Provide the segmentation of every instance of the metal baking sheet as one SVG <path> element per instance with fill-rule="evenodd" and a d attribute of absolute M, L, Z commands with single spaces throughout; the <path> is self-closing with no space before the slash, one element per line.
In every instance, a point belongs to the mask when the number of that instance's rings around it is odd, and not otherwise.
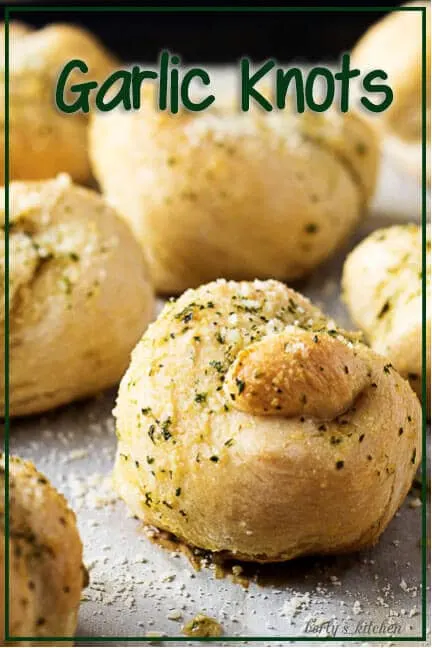
<path fill-rule="evenodd" d="M 34 461 L 68 499 L 77 514 L 79 527 L 85 548 L 85 562 L 90 572 L 90 585 L 84 593 L 77 634 L 83 637 L 131 636 L 163 641 L 163 636 L 182 636 L 182 625 L 200 612 L 215 618 L 223 625 L 224 636 L 243 637 L 339 637 L 342 644 L 345 637 L 414 636 L 421 634 L 421 509 L 415 493 L 411 493 L 375 548 L 357 554 L 321 559 L 302 559 L 283 564 L 259 567 L 247 589 L 229 578 L 218 579 L 212 566 L 195 571 L 185 556 L 165 549 L 150 542 L 139 521 L 128 516 L 126 508 L 111 490 L 110 476 L 116 445 L 112 412 L 116 393 L 114 388 L 93 399 L 59 409 L 43 416 L 12 421 L 10 443 L 12 452 Z M 295 286 L 322 306 L 326 312 L 348 327 L 350 323 L 340 297 L 340 276 L 344 258 L 355 243 L 375 228 L 395 222 L 420 219 L 420 188 L 414 179 L 406 178 L 384 162 L 376 199 L 369 216 L 343 250 L 309 279 Z M 124 645 L 120 640 L 113 645 Z"/>

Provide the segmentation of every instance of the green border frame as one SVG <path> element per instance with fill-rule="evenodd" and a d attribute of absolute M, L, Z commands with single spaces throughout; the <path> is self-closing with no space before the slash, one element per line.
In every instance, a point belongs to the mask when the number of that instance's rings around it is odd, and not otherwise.
<path fill-rule="evenodd" d="M 5 383 L 5 538 L 5 637 L 6 641 L 59 642 L 91 643 L 104 642 L 139 642 L 146 644 L 156 642 L 238 642 L 272 642 L 277 641 L 306 642 L 427 642 L 427 514 L 427 436 L 426 432 L 427 418 L 426 407 L 422 406 L 422 461 L 421 465 L 422 485 L 422 634 L 418 636 L 377 636 L 367 637 L 357 636 L 341 637 L 299 636 L 275 637 L 269 636 L 223 637 L 187 637 L 183 636 L 155 637 L 136 636 L 132 637 L 89 637 L 85 636 L 63 637 L 14 637 L 9 635 L 9 452 L 10 421 L 9 416 L 9 21 L 12 13 L 53 11 L 64 12 L 122 12 L 129 13 L 208 12 L 268 13 L 307 12 L 375 12 L 416 11 L 421 12 L 422 22 L 422 402 L 426 403 L 427 398 L 426 377 L 427 344 L 426 317 L 427 296 L 426 275 L 427 258 L 426 245 L 427 205 L 427 137 L 426 114 L 427 101 L 426 90 L 427 73 L 426 64 L 426 7 L 412 6 L 391 7 L 387 6 L 280 6 L 117 6 L 56 6 L 6 5 L 4 9 L 5 25 L 5 230 L 5 334 L 4 357 Z"/>

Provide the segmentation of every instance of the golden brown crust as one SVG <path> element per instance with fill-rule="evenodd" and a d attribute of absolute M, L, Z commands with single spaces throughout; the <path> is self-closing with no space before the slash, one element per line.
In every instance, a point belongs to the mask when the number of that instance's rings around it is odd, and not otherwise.
<path fill-rule="evenodd" d="M 10 533 L 9 550 L 9 581 L 10 585 L 9 610 L 9 635 L 14 636 L 40 637 L 59 636 L 74 636 L 81 592 L 85 584 L 85 570 L 82 565 L 82 545 L 76 526 L 75 514 L 69 509 L 65 499 L 31 463 L 12 456 L 9 463 L 9 529 Z M 0 577 L 2 591 L 4 592 L 4 485 L 4 455 L 0 461 L 1 500 L 0 504 L 2 539 L 0 546 L 0 559 L 2 566 Z M 4 637 L 3 614 L 0 623 L 0 637 Z"/>
<path fill-rule="evenodd" d="M 370 28 L 355 46 L 352 56 L 352 63 L 366 73 L 377 68 L 384 70 L 388 76 L 388 82 L 393 90 L 393 103 L 382 113 L 368 116 L 385 135 L 385 145 L 391 157 L 401 164 L 408 170 L 421 176 L 422 100 L 422 13 L 415 11 L 392 11 Z M 425 90 L 427 99 L 426 116 L 428 133 L 430 128 L 430 1 L 415 0 L 406 5 L 426 8 L 426 41 L 425 45 L 426 59 L 426 86 Z"/>
<path fill-rule="evenodd" d="M 401 375 L 409 379 L 414 390 L 421 398 L 422 390 L 422 246 L 421 228 L 413 224 L 406 224 L 377 230 L 361 242 L 347 257 L 344 267 L 342 283 L 344 298 L 354 322 L 363 330 L 368 341 L 375 351 L 389 358 Z M 427 358 L 427 382 L 426 387 L 428 408 L 430 399 L 430 310 L 428 305 L 426 316 Z M 430 230 L 427 234 L 426 288 L 430 294 Z"/>
<path fill-rule="evenodd" d="M 89 67 L 89 78 L 101 81 L 105 78 L 115 65 L 114 59 L 91 34 L 78 27 L 62 24 L 53 24 L 36 31 L 21 23 L 10 23 L 10 94 L 9 125 L 10 159 L 9 173 L 12 180 L 35 180 L 51 178 L 60 172 L 68 172 L 76 181 L 87 182 L 91 176 L 87 148 L 87 115 L 80 113 L 73 115 L 62 114 L 56 107 L 53 95 L 58 75 L 63 66 L 73 58 L 83 59 Z M 0 146 L 0 183 L 4 184 L 4 133 L 2 128 Z M 0 101 L 0 118 L 4 121 L 4 101 Z M 4 59 L 0 63 L 0 74 L 4 77 Z M 0 93 L 4 95 L 4 80 L 0 85 Z M 0 37 L 4 39 L 4 28 Z"/>
<path fill-rule="evenodd" d="M 360 219 L 374 189 L 378 159 L 376 136 L 360 115 L 296 113 L 292 107 L 270 114 L 257 110 L 240 114 L 218 94 L 218 105 L 200 114 L 185 111 L 174 116 L 157 112 L 152 96 L 144 93 L 141 110 L 133 112 L 115 111 L 94 116 L 90 130 L 90 148 L 94 172 L 104 192 L 132 227 L 148 254 L 153 281 L 157 291 L 172 294 L 220 277 L 239 279 L 269 278 L 292 279 L 307 274 L 334 251 Z"/>
<path fill-rule="evenodd" d="M 13 182 L 10 186 L 10 409 L 10 415 L 25 415 L 39 412 L 94 394 L 118 381 L 128 364 L 130 352 L 153 315 L 154 299 L 143 252 L 127 226 L 96 192 L 76 186 L 64 175 L 50 181 L 30 183 Z M 0 414 L 4 411 L 4 376 L 0 375 Z M 0 313 L 0 339 L 4 338 L 4 309 Z M 4 275 L 4 245 L 0 252 L 0 276 Z M 4 199 L 0 188 L 0 199 L 2 206 Z"/>
<path fill-rule="evenodd" d="M 318 420 L 332 419 L 346 411 L 370 382 L 370 369 L 363 359 L 358 356 L 351 343 L 335 337 L 327 332 L 316 333 L 293 327 L 279 334 L 268 336 L 241 351 L 227 373 L 224 385 L 236 408 L 255 415 L 302 416 L 312 417 Z"/>
<path fill-rule="evenodd" d="M 133 513 L 147 523 L 170 532 L 191 545 L 245 559 L 263 561 L 287 560 L 300 555 L 352 551 L 375 543 L 407 493 L 420 459 L 421 437 L 421 411 L 416 395 L 390 364 L 328 319 L 305 298 L 277 281 L 229 282 L 221 280 L 190 291 L 166 306 L 156 321 L 151 325 L 132 354 L 132 362 L 121 383 L 115 412 L 119 442 L 114 474 L 115 486 Z M 240 409 L 224 387 L 238 358 L 250 348 L 271 350 L 267 369 L 282 362 L 271 343 L 287 332 L 299 331 L 299 342 L 316 333 L 331 346 L 332 331 L 344 347 L 336 346 L 337 357 L 360 375 L 340 377 L 349 402 L 351 388 L 353 400 L 346 411 L 325 421 L 304 414 L 289 416 L 263 415 Z M 327 393 L 331 402 L 337 362 L 328 351 L 325 355 L 324 373 L 328 373 Z M 323 388 L 315 401 L 327 407 Z M 294 353 L 292 367 L 303 360 Z M 364 366 L 369 368 L 365 385 Z"/>

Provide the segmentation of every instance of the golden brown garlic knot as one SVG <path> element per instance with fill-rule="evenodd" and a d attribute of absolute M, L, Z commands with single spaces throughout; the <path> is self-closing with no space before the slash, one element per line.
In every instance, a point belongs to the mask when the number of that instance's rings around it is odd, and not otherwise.
<path fill-rule="evenodd" d="M 242 411 L 256 415 L 273 415 L 290 417 L 307 416 L 322 420 L 334 418 L 348 409 L 356 398 L 368 386 L 370 371 L 364 360 L 358 356 L 353 346 L 339 337 L 335 337 L 327 332 L 317 333 L 292 326 L 281 333 L 267 336 L 241 351 L 227 373 L 225 387 L 234 407 Z"/>

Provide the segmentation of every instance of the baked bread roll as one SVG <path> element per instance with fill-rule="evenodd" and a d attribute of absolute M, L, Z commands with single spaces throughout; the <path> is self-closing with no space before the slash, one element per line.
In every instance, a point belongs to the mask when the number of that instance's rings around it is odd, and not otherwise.
<path fill-rule="evenodd" d="M 78 610 L 82 588 L 87 585 L 87 573 L 82 564 L 82 545 L 76 525 L 75 515 L 68 506 L 66 500 L 32 464 L 17 457 L 11 457 L 9 463 L 9 636 L 38 637 L 73 636 L 76 630 Z M 0 593 L 4 610 L 5 584 L 4 580 L 5 564 L 5 466 L 4 455 L 0 457 L 0 516 L 1 526 L 0 549 Z M 0 617 L 0 638 L 5 639 L 5 622 L 3 613 Z M 26 642 L 18 645 L 42 645 L 40 641 L 31 643 Z"/>
<path fill-rule="evenodd" d="M 401 375 L 408 378 L 414 390 L 421 397 L 422 389 L 422 252 L 421 229 L 414 224 L 394 226 L 377 230 L 358 245 L 346 260 L 343 273 L 343 290 L 344 298 L 354 322 L 364 331 L 368 341 L 375 351 L 389 358 Z M 428 307 L 426 324 L 427 328 L 427 382 L 428 404 L 430 397 L 430 311 Z M 427 291 L 430 295 L 430 255 L 427 264 Z M 430 229 L 427 235 L 428 256 L 430 253 Z"/>
<path fill-rule="evenodd" d="M 148 254 L 152 278 L 158 292 L 174 294 L 222 276 L 234 279 L 275 278 L 294 279 L 307 274 L 334 251 L 359 220 L 374 189 L 377 163 L 377 146 L 373 132 L 360 116 L 352 114 L 297 114 L 292 107 L 270 114 L 256 108 L 241 114 L 234 105 L 238 102 L 225 88 L 226 95 L 217 94 L 217 102 L 203 113 L 182 112 L 176 115 L 158 112 L 151 91 L 143 93 L 141 111 L 116 111 L 95 114 L 92 120 L 90 144 L 94 173 L 108 198 L 131 225 Z"/>
<path fill-rule="evenodd" d="M 60 175 L 54 180 L 30 183 L 13 182 L 10 186 L 10 266 L 9 289 L 10 325 L 10 415 L 34 414 L 95 393 L 119 381 L 129 362 L 129 355 L 153 314 L 153 294 L 143 253 L 128 227 L 96 192 L 73 185 L 68 176 Z M 4 298 L 0 315 L 0 338 L 3 345 L 5 332 Z M 0 376 L 0 413 L 4 415 L 4 372 Z M 4 290 L 4 239 L 0 255 L 1 290 Z M 4 189 L 0 191 L 0 222 L 4 222 Z"/>
<path fill-rule="evenodd" d="M 378 68 L 384 70 L 388 75 L 388 82 L 393 90 L 394 95 L 392 105 L 383 112 L 378 114 L 369 113 L 369 116 L 381 130 L 384 136 L 389 159 L 394 161 L 408 171 L 421 177 L 422 161 L 421 143 L 422 137 L 422 16 L 420 11 L 389 11 L 384 18 L 370 28 L 355 46 L 352 56 L 352 64 L 365 72 Z M 415 1 L 405 6 L 427 7 L 426 49 L 426 111 L 427 143 L 429 148 L 430 128 L 430 1 Z M 427 171 L 430 179 L 430 167 Z"/>
<path fill-rule="evenodd" d="M 115 413 L 119 441 L 114 473 L 115 487 L 133 513 L 149 524 L 172 533 L 190 545 L 249 561 L 282 561 L 306 554 L 327 554 L 358 550 L 377 541 L 406 495 L 421 457 L 421 407 L 410 386 L 383 358 L 329 320 L 305 298 L 277 281 L 231 282 L 220 280 L 184 293 L 177 301 L 168 303 L 134 350 L 130 367 L 121 382 Z"/>
<path fill-rule="evenodd" d="M 94 37 L 82 29 L 69 25 L 53 24 L 36 31 L 21 23 L 11 22 L 9 28 L 9 79 L 9 113 L 10 179 L 31 180 L 48 179 L 60 172 L 68 172 L 76 181 L 87 182 L 91 175 L 88 156 L 87 135 L 88 114 L 80 113 L 65 115 L 55 106 L 54 93 L 58 75 L 66 63 L 75 58 L 83 59 L 89 67 L 88 79 L 99 80 L 105 79 L 114 66 L 114 60 Z M 5 104 L 4 93 L 5 61 L 3 56 L 0 62 L 1 81 L 0 86 L 0 119 L 4 124 L 5 118 L 4 110 Z M 0 183 L 4 185 L 4 129 L 2 129 L 0 147 Z M 72 83 L 83 76 L 75 74 L 70 76 Z M 0 40 L 4 41 L 4 26 Z"/>

